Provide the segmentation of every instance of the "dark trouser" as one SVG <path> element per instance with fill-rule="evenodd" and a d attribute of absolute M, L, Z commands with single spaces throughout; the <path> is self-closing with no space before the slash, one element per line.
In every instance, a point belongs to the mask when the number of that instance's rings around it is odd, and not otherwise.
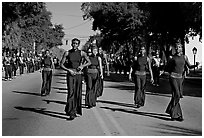
<path fill-rule="evenodd" d="M 135 84 L 135 91 L 134 100 L 135 104 L 140 106 L 144 106 L 145 100 L 145 95 L 146 81 L 146 75 L 135 75 L 135 80 L 134 78 Z"/>
<path fill-rule="evenodd" d="M 20 75 L 24 73 L 24 64 L 20 64 L 19 67 L 20 71 Z"/>
<path fill-rule="evenodd" d="M 5 65 L 5 79 L 12 78 L 12 66 L 10 65 Z"/>
<path fill-rule="evenodd" d="M 182 86 L 183 78 L 174 78 L 170 77 L 169 81 L 172 89 L 172 97 L 170 102 L 168 106 L 167 105 L 166 113 L 170 114 L 171 118 L 176 119 L 174 118 L 179 118 L 179 117 L 183 118 L 182 114 L 182 110 L 181 109 L 180 104 L 179 102 L 182 95 L 180 94 L 182 94 L 181 91 L 183 90 Z"/>
<path fill-rule="evenodd" d="M 99 76 L 97 83 L 97 90 L 96 94 L 97 92 L 97 97 L 98 97 L 102 96 L 103 92 L 104 83 L 102 78 L 100 77 Z"/>
<path fill-rule="evenodd" d="M 160 71 L 159 67 L 153 66 L 152 69 L 154 81 L 154 84 L 159 84 L 159 79 Z"/>
<path fill-rule="evenodd" d="M 41 94 L 49 94 L 51 90 L 52 75 L 52 71 L 44 71 L 43 69 L 42 74 L 42 80 L 43 82 L 42 83 Z"/>
<path fill-rule="evenodd" d="M 30 73 L 30 63 L 28 62 L 26 63 L 27 67 L 27 73 Z"/>
<path fill-rule="evenodd" d="M 72 76 L 68 74 L 67 75 L 67 84 L 68 92 L 67 99 L 67 103 L 65 107 L 65 111 L 67 115 L 73 115 L 77 113 L 78 114 L 82 115 L 82 100 L 81 102 L 82 98 L 82 75 L 80 74 L 74 75 L 76 76 Z"/>
<path fill-rule="evenodd" d="M 17 64 L 13 64 L 12 68 L 13 74 L 13 76 L 16 76 L 16 72 L 18 68 Z"/>
<path fill-rule="evenodd" d="M 30 63 L 30 73 L 33 73 L 34 71 L 34 64 L 32 63 Z"/>
<path fill-rule="evenodd" d="M 89 106 L 91 107 L 96 106 L 96 102 L 97 96 L 96 94 L 97 90 L 98 73 L 88 73 L 87 76 L 87 83 L 85 99 L 85 105 Z"/>

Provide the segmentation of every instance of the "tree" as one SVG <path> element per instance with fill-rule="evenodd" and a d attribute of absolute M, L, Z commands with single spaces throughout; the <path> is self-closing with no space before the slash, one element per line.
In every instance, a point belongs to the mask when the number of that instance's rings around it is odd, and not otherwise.
<path fill-rule="evenodd" d="M 3 28 L 4 42 L 5 46 L 9 46 L 13 48 L 13 40 L 16 40 L 14 44 L 18 46 L 20 48 L 24 48 L 28 50 L 29 51 L 33 51 L 34 49 L 34 42 L 36 45 L 36 49 L 40 50 L 42 48 L 47 49 L 45 48 L 50 48 L 55 46 L 62 45 L 62 38 L 64 37 L 63 26 L 61 25 L 53 25 L 51 21 L 51 13 L 46 9 L 45 4 L 46 3 L 36 2 L 30 2 L 20 3 L 16 2 L 16 3 L 11 2 L 9 3 L 3 3 L 3 18 Z M 16 37 L 11 37 L 13 33 L 10 28 L 14 27 L 12 26 L 16 26 L 15 27 L 14 31 L 19 33 L 14 36 Z"/>
<path fill-rule="evenodd" d="M 188 42 L 188 36 L 200 35 L 200 40 L 202 37 L 202 2 L 141 2 L 137 3 L 125 2 L 118 2 L 112 3 L 110 2 L 106 3 L 102 2 L 100 3 L 82 3 L 82 10 L 84 13 L 84 20 L 93 19 L 93 30 L 101 30 L 102 39 L 101 43 L 105 49 L 111 49 L 112 45 L 110 44 L 114 44 L 114 48 L 118 50 L 121 46 L 126 45 L 126 49 L 130 49 L 134 51 L 133 54 L 137 51 L 137 47 L 141 45 L 146 45 L 148 50 L 154 44 L 158 46 L 159 44 L 159 49 L 166 52 L 167 58 L 170 54 L 169 51 L 169 47 L 175 44 L 176 42 L 181 41 L 185 52 L 184 42 Z"/>
<path fill-rule="evenodd" d="M 101 43 L 104 49 L 109 50 L 110 50 L 112 44 L 117 42 L 119 44 L 116 46 L 120 46 L 129 41 L 133 42 L 131 41 L 134 39 L 140 39 L 140 37 L 137 37 L 136 34 L 144 35 L 142 29 L 143 23 L 145 22 L 146 18 L 146 13 L 139 9 L 138 3 L 125 2 L 119 3 L 121 2 L 110 2 L 106 3 L 102 2 L 100 3 L 83 3 L 82 6 L 82 11 L 84 12 L 84 16 L 83 16 L 85 20 L 89 19 L 93 19 L 93 30 L 100 30 L 102 37 Z M 116 47 L 116 49 L 119 49 L 120 47 Z"/>
<path fill-rule="evenodd" d="M 189 35 L 188 36 L 200 35 L 200 38 L 202 38 L 201 31 L 202 33 L 202 15 L 201 13 L 202 3 L 192 2 L 158 2 L 154 3 L 144 3 L 142 9 L 148 11 L 150 14 L 147 24 L 147 26 L 149 34 L 151 33 L 153 38 L 154 38 L 161 47 L 161 49 L 165 49 L 163 46 L 168 47 L 166 48 L 168 50 L 170 45 L 174 45 L 176 42 L 180 41 L 182 42 L 184 51 L 185 51 L 185 49 L 184 45 L 185 41 L 188 42 L 188 37 L 185 36 Z M 168 51 L 166 51 L 167 56 L 169 55 Z"/>

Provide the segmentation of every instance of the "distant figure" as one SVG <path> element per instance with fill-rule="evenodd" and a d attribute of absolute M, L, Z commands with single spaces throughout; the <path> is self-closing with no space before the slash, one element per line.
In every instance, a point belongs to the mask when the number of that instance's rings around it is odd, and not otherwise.
<path fill-rule="evenodd" d="M 171 87 L 172 93 L 172 97 L 170 102 L 168 106 L 167 105 L 166 113 L 168 113 L 173 121 L 175 120 L 177 121 L 181 121 L 185 120 L 183 118 L 182 111 L 180 105 L 180 98 L 182 97 L 183 83 L 183 77 L 182 73 L 184 72 L 185 65 L 189 66 L 187 67 L 189 68 L 193 68 L 198 66 L 198 64 L 196 65 L 191 65 L 188 60 L 187 56 L 182 54 L 182 45 L 179 43 L 177 43 L 176 47 L 176 51 L 175 55 L 174 55 L 170 58 L 168 63 L 167 66 L 168 71 L 170 75 L 169 80 L 170 85 Z"/>
<path fill-rule="evenodd" d="M 20 53 L 19 58 L 18 56 L 18 61 L 20 74 L 21 76 L 24 72 L 24 69 L 25 65 L 24 60 L 23 53 Z"/>
<path fill-rule="evenodd" d="M 81 106 L 82 99 L 82 72 L 83 68 L 91 64 L 91 63 L 86 53 L 78 49 L 78 48 L 80 44 L 80 40 L 76 38 L 72 39 L 72 45 L 71 43 L 72 49 L 70 50 L 65 52 L 62 58 L 60 65 L 66 72 L 67 70 L 67 84 L 68 92 L 67 99 L 67 103 L 65 107 L 65 111 L 68 116 L 70 116 L 70 119 L 73 119 L 78 116 L 75 114 L 79 114 L 82 115 L 82 104 Z M 85 58 L 86 62 L 82 64 L 82 58 Z"/>
<path fill-rule="evenodd" d="M 6 55 L 3 60 L 3 64 L 5 71 L 5 81 L 9 80 L 10 82 L 12 79 L 12 67 L 11 63 L 12 61 L 12 57 L 11 57 L 9 52 L 7 53 L 6 54 Z"/>
<path fill-rule="evenodd" d="M 52 58 L 51 58 L 49 50 L 46 50 L 45 53 L 45 55 L 42 61 L 42 85 L 41 92 L 41 96 L 45 96 L 50 94 L 51 89 L 52 75 L 54 67 L 54 64 Z"/>
<path fill-rule="evenodd" d="M 11 61 L 12 70 L 12 74 L 13 78 L 16 78 L 16 74 L 18 67 L 18 62 L 16 54 L 14 53 L 12 57 L 12 61 L 11 59 L 12 63 Z"/>
<path fill-rule="evenodd" d="M 59 59 L 55 56 L 53 59 L 53 61 L 56 69 L 59 65 Z"/>
<path fill-rule="evenodd" d="M 129 80 L 132 80 L 132 75 L 134 78 L 135 88 L 134 103 L 136 106 L 138 108 L 142 106 L 144 106 L 145 102 L 145 97 L 146 79 L 146 67 L 147 65 L 151 76 L 151 81 L 153 84 L 153 76 L 151 66 L 150 59 L 147 57 L 145 48 L 143 45 L 140 49 L 140 54 L 136 57 L 135 58 L 133 62 L 133 66 L 130 69 Z M 133 76 L 132 74 L 133 72 Z"/>
<path fill-rule="evenodd" d="M 159 56 L 159 51 L 156 51 L 156 54 L 154 58 L 153 56 L 152 63 L 152 71 L 153 73 L 154 81 L 153 85 L 158 86 L 159 86 L 159 82 L 160 74 L 161 67 L 163 64 L 163 63 L 160 57 Z"/>

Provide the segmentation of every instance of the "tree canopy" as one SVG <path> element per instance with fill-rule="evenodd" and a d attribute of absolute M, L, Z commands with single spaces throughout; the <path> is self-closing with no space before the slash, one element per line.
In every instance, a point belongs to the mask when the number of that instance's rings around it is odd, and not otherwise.
<path fill-rule="evenodd" d="M 84 19 L 86 20 L 90 19 L 93 20 L 93 30 L 100 30 L 102 39 L 101 44 L 103 48 L 109 50 L 116 46 L 116 50 L 119 50 L 121 46 L 125 45 L 126 49 L 133 50 L 135 54 L 137 47 L 145 44 L 148 48 L 154 44 L 162 50 L 164 50 L 164 46 L 172 45 L 179 40 L 184 45 L 184 41 L 188 42 L 188 36 L 200 35 L 200 38 L 202 38 L 201 32 L 202 32 L 202 2 L 92 2 L 87 2 L 82 4 L 81 8 L 84 13 Z"/>
<path fill-rule="evenodd" d="M 47 11 L 45 3 L 39 2 L 3 2 L 2 5 L 3 17 L 2 21 L 3 27 L 3 38 L 4 46 L 7 47 L 14 48 L 18 48 L 22 47 L 28 50 L 28 51 L 32 50 L 33 51 L 34 50 L 33 46 L 35 42 L 36 46 L 35 49 L 40 50 L 44 48 L 50 48 L 55 46 L 62 45 L 62 38 L 63 38 L 65 34 L 63 31 L 63 26 L 61 25 L 53 25 L 51 21 L 51 16 L 52 14 L 48 11 Z"/>

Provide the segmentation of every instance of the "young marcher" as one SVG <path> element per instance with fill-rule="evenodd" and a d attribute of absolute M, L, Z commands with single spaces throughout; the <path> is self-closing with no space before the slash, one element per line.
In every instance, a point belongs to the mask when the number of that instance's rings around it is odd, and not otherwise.
<path fill-rule="evenodd" d="M 151 81 L 153 84 L 153 76 L 152 72 L 150 59 L 147 57 L 145 48 L 143 45 L 140 49 L 140 54 L 136 57 L 135 58 L 134 62 L 133 60 L 133 65 L 130 70 L 129 76 L 129 80 L 132 80 L 132 76 L 135 78 L 133 78 L 135 85 L 134 103 L 135 104 L 137 108 L 144 106 L 145 102 L 145 98 L 146 80 L 146 67 L 148 66 L 149 71 L 151 76 Z"/>
<path fill-rule="evenodd" d="M 103 72 L 104 77 L 105 75 L 105 71 L 107 68 L 107 76 L 110 76 L 109 65 L 108 61 L 107 56 L 102 49 L 102 47 L 99 47 L 99 51 L 98 56 L 100 56 L 102 64 Z M 99 77 L 97 89 L 97 97 L 98 97 L 102 96 L 103 92 L 103 89 L 104 85 L 103 78 Z"/>
<path fill-rule="evenodd" d="M 45 55 L 42 62 L 42 85 L 41 92 L 41 96 L 45 96 L 50 94 L 51 90 L 52 76 L 52 74 L 54 69 L 54 65 L 51 55 L 50 57 L 50 53 L 49 50 L 46 50 L 45 53 Z"/>
<path fill-rule="evenodd" d="M 163 63 L 160 57 L 159 56 L 159 51 L 156 51 L 156 54 L 154 58 L 153 56 L 152 63 L 152 69 L 154 81 L 153 85 L 158 86 L 159 86 L 160 73 L 161 67 L 163 64 Z"/>
<path fill-rule="evenodd" d="M 82 69 L 87 66 L 91 64 L 91 63 L 87 55 L 84 51 L 79 50 L 78 48 L 80 44 L 80 40 L 76 38 L 75 38 L 73 39 L 72 40 L 72 45 L 71 43 L 72 49 L 70 50 L 65 52 L 60 63 L 60 65 L 66 72 L 67 70 L 67 84 L 68 92 L 67 99 L 67 103 L 65 107 L 65 111 L 68 116 L 70 116 L 70 119 L 73 119 L 78 116 L 75 114 L 79 114 L 82 115 L 82 74 Z M 86 62 L 83 64 L 81 64 L 82 58 L 85 58 Z"/>
<path fill-rule="evenodd" d="M 25 64 L 23 58 L 23 54 L 21 53 L 18 57 L 17 61 L 18 59 L 19 70 L 21 76 L 24 72 L 24 70 Z"/>
<path fill-rule="evenodd" d="M 10 82 L 12 79 L 12 65 L 11 64 L 12 60 L 12 56 L 11 58 L 9 51 L 4 58 L 3 60 L 3 64 L 5 71 L 5 81 L 9 80 Z"/>
<path fill-rule="evenodd" d="M 172 93 L 172 97 L 170 102 L 167 107 L 166 112 L 167 113 L 168 113 L 173 121 L 175 120 L 177 121 L 181 121 L 185 120 L 183 118 L 181 107 L 179 101 L 180 103 L 180 98 L 182 97 L 183 83 L 183 77 L 182 73 L 184 72 L 185 65 L 189 66 L 187 67 L 189 68 L 193 68 L 198 66 L 198 64 L 196 65 L 191 65 L 188 60 L 187 56 L 182 54 L 182 45 L 179 43 L 177 43 L 176 47 L 176 51 L 175 55 L 174 55 L 170 58 L 168 63 L 167 66 L 169 68 L 167 68 L 170 75 L 169 77 L 169 81 L 171 88 Z"/>
<path fill-rule="evenodd" d="M 12 74 L 13 78 L 16 78 L 16 74 L 19 64 L 18 66 L 18 62 L 15 52 L 13 55 L 11 64 L 12 68 Z"/>
<path fill-rule="evenodd" d="M 88 66 L 87 73 L 87 81 L 85 100 L 85 104 L 88 108 L 92 108 L 92 107 L 96 106 L 97 94 L 97 89 L 99 77 L 100 78 L 104 79 L 103 78 L 103 72 L 102 65 L 102 61 L 100 56 L 97 56 L 98 50 L 96 46 L 94 46 L 90 49 L 92 49 L 92 53 L 89 57 L 90 61 L 91 61 L 91 65 Z"/>

